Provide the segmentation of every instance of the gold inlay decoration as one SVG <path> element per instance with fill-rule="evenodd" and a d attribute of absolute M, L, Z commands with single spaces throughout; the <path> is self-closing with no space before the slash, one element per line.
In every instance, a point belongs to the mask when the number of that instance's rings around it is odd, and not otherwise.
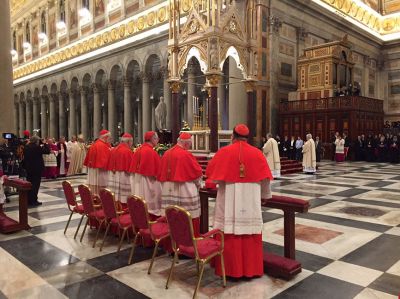
<path fill-rule="evenodd" d="M 145 29 L 149 29 L 160 25 L 168 20 L 167 16 L 169 9 L 167 1 L 165 5 L 149 12 L 146 16 L 141 16 L 137 19 L 126 21 L 119 26 L 108 30 L 99 35 L 95 33 L 90 37 L 72 46 L 67 46 L 63 49 L 60 50 L 45 57 L 40 58 L 40 57 L 13 70 L 13 80 L 18 79 L 51 66 L 57 64 L 107 45 L 108 45 L 121 39 L 129 37 L 136 34 Z M 14 12 L 20 8 L 25 4 L 26 0 L 13 0 L 11 4 L 11 11 Z M 192 0 L 185 0 L 181 8 L 182 13 L 188 12 L 192 4 Z"/>

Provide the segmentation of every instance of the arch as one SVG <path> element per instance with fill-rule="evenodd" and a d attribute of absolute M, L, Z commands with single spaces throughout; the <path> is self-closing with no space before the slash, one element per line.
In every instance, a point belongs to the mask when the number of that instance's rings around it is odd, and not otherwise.
<path fill-rule="evenodd" d="M 106 86 L 107 82 L 107 76 L 106 72 L 102 69 L 100 69 L 96 72 L 95 79 L 95 83 L 97 87 L 98 88 L 102 88 L 103 90 Z"/>
<path fill-rule="evenodd" d="M 57 93 L 57 87 L 56 83 L 53 83 L 50 88 L 50 92 L 53 96 L 54 95 Z"/>
<path fill-rule="evenodd" d="M 32 99 L 32 93 L 30 89 L 28 89 L 26 93 L 26 97 L 27 101 L 31 101 Z"/>
<path fill-rule="evenodd" d="M 128 64 L 126 70 L 125 77 L 130 81 L 136 80 L 140 75 L 140 66 L 138 61 L 136 60 L 131 60 Z"/>
<path fill-rule="evenodd" d="M 196 58 L 200 66 L 200 70 L 204 73 L 206 72 L 207 68 L 207 62 L 202 59 L 200 50 L 196 47 L 192 46 L 187 53 L 185 63 L 179 71 L 179 72 L 181 76 L 186 69 L 190 60 L 193 58 Z"/>
<path fill-rule="evenodd" d="M 156 73 L 160 70 L 161 66 L 161 62 L 160 57 L 156 54 L 152 54 L 148 56 L 146 60 L 144 70 L 146 74 L 152 74 Z"/>
<path fill-rule="evenodd" d="M 92 75 L 88 73 L 85 73 L 82 79 L 82 83 L 81 86 L 86 87 L 84 88 L 89 89 L 92 83 Z"/>
<path fill-rule="evenodd" d="M 34 91 L 34 97 L 35 99 L 39 98 L 40 94 L 39 88 L 35 88 Z"/>
<path fill-rule="evenodd" d="M 122 67 L 118 64 L 114 65 L 113 65 L 110 71 L 109 78 L 109 79 L 113 84 L 117 83 L 118 84 L 120 80 L 123 76 Z"/>
<path fill-rule="evenodd" d="M 20 102 L 24 102 L 25 98 L 24 92 L 20 92 L 19 99 Z"/>
<path fill-rule="evenodd" d="M 42 88 L 42 93 L 41 94 L 45 96 L 46 95 L 48 95 L 48 89 L 46 85 L 45 84 Z"/>
<path fill-rule="evenodd" d="M 237 66 L 241 71 L 244 78 L 246 78 L 247 77 L 245 67 L 245 65 L 241 63 L 241 60 L 239 52 L 234 46 L 230 46 L 227 50 L 225 56 L 225 57 L 222 62 L 221 60 L 220 67 L 222 70 L 226 60 L 228 57 L 232 57 L 235 61 Z"/>
<path fill-rule="evenodd" d="M 71 81 L 70 90 L 73 91 L 77 91 L 79 87 L 79 81 L 77 77 L 76 76 L 72 78 Z"/>
<path fill-rule="evenodd" d="M 62 80 L 60 86 L 60 92 L 65 93 L 66 93 L 68 88 L 68 84 L 66 80 Z"/>

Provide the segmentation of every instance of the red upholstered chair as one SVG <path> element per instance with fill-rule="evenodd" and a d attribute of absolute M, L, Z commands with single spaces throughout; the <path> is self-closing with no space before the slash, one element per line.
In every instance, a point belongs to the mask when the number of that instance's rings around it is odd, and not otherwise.
<path fill-rule="evenodd" d="M 106 229 L 100 249 L 101 252 L 107 235 L 111 225 L 116 225 L 119 229 L 119 233 L 122 228 L 123 232 L 119 242 L 118 251 L 119 252 L 123 241 L 127 232 L 132 226 L 131 218 L 126 212 L 120 209 L 119 203 L 115 199 L 114 193 L 107 189 L 101 189 L 99 193 L 101 201 L 105 216 L 105 222 L 107 225 Z"/>
<path fill-rule="evenodd" d="M 169 227 L 173 250 L 174 250 L 174 256 L 166 285 L 167 290 L 172 276 L 173 269 L 178 257 L 178 253 L 195 259 L 197 265 L 200 265 L 199 277 L 193 298 L 195 298 L 201 282 L 205 264 L 210 261 L 214 257 L 219 255 L 221 259 L 221 265 L 223 276 L 223 286 L 226 287 L 226 282 L 224 262 L 223 254 L 224 248 L 224 235 L 220 230 L 215 229 L 205 234 L 198 238 L 194 238 L 194 233 L 191 215 L 183 208 L 176 206 L 169 206 L 165 212 Z M 216 240 L 211 237 L 216 234 L 220 235 L 221 240 Z"/>
<path fill-rule="evenodd" d="M 84 214 L 82 218 L 85 216 L 88 217 L 83 231 L 80 240 L 81 243 L 87 227 L 90 220 L 96 220 L 99 224 L 98 230 L 94 241 L 92 246 L 94 248 L 98 239 L 100 230 L 102 226 L 105 221 L 105 217 L 104 212 L 100 205 L 94 203 L 96 200 L 96 196 L 94 196 L 90 188 L 86 185 L 79 185 L 78 190 L 81 197 L 81 201 L 84 209 Z"/>
<path fill-rule="evenodd" d="M 63 181 L 62 184 L 63 189 L 68 207 L 69 211 L 71 212 L 65 228 L 64 233 L 65 234 L 68 227 L 73 214 L 76 213 L 82 215 L 78 226 L 75 233 L 74 238 L 75 239 L 80 228 L 84 213 L 83 206 L 79 204 L 78 204 L 76 195 L 80 194 L 78 193 L 80 192 L 75 192 L 70 182 L 68 181 Z"/>
<path fill-rule="evenodd" d="M 132 248 L 129 257 L 128 264 L 131 264 L 137 240 L 139 236 L 145 237 L 148 236 L 156 243 L 154 248 L 150 265 L 149 264 L 148 274 L 150 274 L 160 241 L 168 237 L 169 237 L 169 232 L 168 225 L 165 221 L 165 217 L 158 218 L 156 221 L 150 221 L 147 204 L 146 201 L 139 197 L 134 195 L 128 196 L 127 203 L 129 212 L 133 226 L 135 237 L 132 244 Z"/>

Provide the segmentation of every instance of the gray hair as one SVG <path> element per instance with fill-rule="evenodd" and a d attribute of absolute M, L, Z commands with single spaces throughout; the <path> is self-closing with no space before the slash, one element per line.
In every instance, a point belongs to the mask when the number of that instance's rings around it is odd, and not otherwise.
<path fill-rule="evenodd" d="M 307 140 L 312 138 L 312 134 L 307 134 L 306 137 Z"/>
<path fill-rule="evenodd" d="M 38 144 L 40 140 L 40 138 L 38 136 L 34 135 L 32 136 L 31 136 L 29 141 L 31 142 L 29 143 L 34 143 Z"/>
<path fill-rule="evenodd" d="M 266 137 L 268 138 L 272 138 L 273 137 L 271 133 L 267 133 Z"/>

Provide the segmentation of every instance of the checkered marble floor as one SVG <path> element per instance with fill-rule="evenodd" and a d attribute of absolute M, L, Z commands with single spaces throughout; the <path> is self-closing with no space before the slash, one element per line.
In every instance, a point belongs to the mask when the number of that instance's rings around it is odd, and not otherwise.
<path fill-rule="evenodd" d="M 273 194 L 280 194 L 308 200 L 312 204 L 308 214 L 296 214 L 296 258 L 303 264 L 303 271 L 290 282 L 265 276 L 249 280 L 229 281 L 225 290 L 211 268 L 206 269 L 198 298 L 341 298 L 373 299 L 380 298 L 397 298 L 400 294 L 400 165 L 353 163 L 336 164 L 332 162 L 322 162 L 317 175 L 291 174 L 271 183 Z M 117 254 L 117 237 L 110 237 L 101 253 L 98 247 L 93 249 L 91 243 L 95 236 L 95 231 L 89 230 L 82 242 L 72 239 L 80 217 L 74 216 L 66 235 L 63 231 L 69 215 L 61 189 L 61 180 L 43 182 L 39 196 L 44 205 L 29 210 L 29 223 L 33 229 L 13 234 L 0 236 L 0 298 L 41 298 L 45 299 L 72 298 L 191 298 L 196 282 L 196 267 L 191 260 L 181 260 L 175 269 L 173 280 L 169 289 L 164 289 L 171 259 L 161 252 L 154 265 L 151 275 L 146 274 L 152 249 L 139 247 L 135 253 L 134 264 L 127 266 L 130 245 L 124 244 L 121 252 Z M 264 225 L 263 232 L 264 247 L 273 253 L 283 254 L 283 216 L 280 210 L 264 209 L 263 214 Z M 11 198 L 11 203 L 7 204 L 6 211 L 11 217 L 18 218 L 16 198 Z M 69 178 L 74 186 L 85 183 L 86 177 Z M 210 223 L 212 223 L 214 202 L 210 200 Z"/>

